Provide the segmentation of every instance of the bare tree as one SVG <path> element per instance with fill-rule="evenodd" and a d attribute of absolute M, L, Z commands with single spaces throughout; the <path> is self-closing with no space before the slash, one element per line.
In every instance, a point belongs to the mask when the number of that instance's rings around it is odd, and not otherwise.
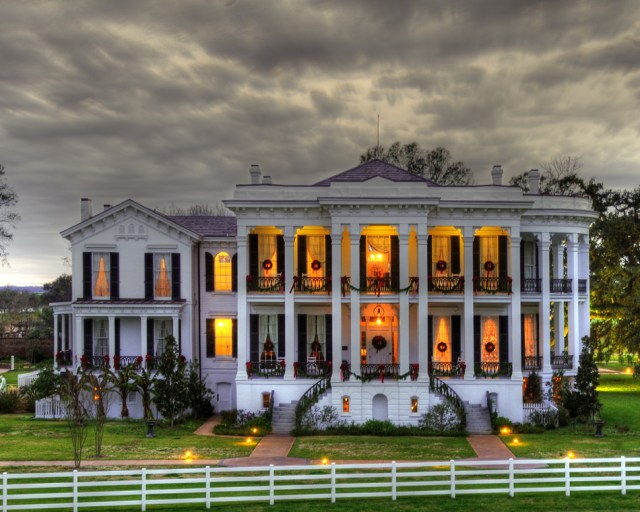
<path fill-rule="evenodd" d="M 6 264 L 7 247 L 7 243 L 13 239 L 13 234 L 10 229 L 15 227 L 15 222 L 20 219 L 19 215 L 10 208 L 17 203 L 18 197 L 15 191 L 7 184 L 5 174 L 5 167 L 0 163 L 0 261 Z"/>
<path fill-rule="evenodd" d="M 580 177 L 583 165 L 579 156 L 560 156 L 552 159 L 543 163 L 540 175 L 539 190 L 540 194 L 555 195 L 585 195 L 585 185 L 584 180 Z M 511 178 L 510 184 L 519 186 L 525 192 L 529 192 L 529 182 L 528 180 L 529 172 L 525 172 Z"/>
<path fill-rule="evenodd" d="M 60 395 L 66 409 L 66 420 L 69 427 L 74 455 L 74 464 L 76 469 L 80 467 L 82 456 L 82 452 L 87 436 L 87 378 L 85 373 L 81 371 L 76 374 L 71 372 L 67 372 L 61 375 L 60 386 Z"/>
<path fill-rule="evenodd" d="M 95 422 L 94 439 L 95 456 L 100 458 L 101 454 L 104 429 L 110 404 L 111 391 L 110 386 L 110 376 L 108 368 L 101 368 L 94 373 L 92 372 L 87 374 L 87 383 L 92 394 L 92 402 L 91 413 Z"/>

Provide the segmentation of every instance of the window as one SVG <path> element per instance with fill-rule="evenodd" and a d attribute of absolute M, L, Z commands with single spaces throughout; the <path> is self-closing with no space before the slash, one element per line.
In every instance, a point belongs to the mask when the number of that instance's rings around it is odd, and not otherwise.
<path fill-rule="evenodd" d="M 524 273 L 523 277 L 526 279 L 534 279 L 537 277 L 536 273 L 536 256 L 535 252 L 537 248 L 535 241 L 523 241 L 522 246 L 522 252 L 521 257 L 523 260 L 523 265 Z"/>
<path fill-rule="evenodd" d="M 277 258 L 278 254 L 277 245 L 277 237 L 274 235 L 259 235 L 259 251 L 258 255 L 259 269 L 259 277 L 272 277 L 277 275 L 278 263 Z"/>
<path fill-rule="evenodd" d="M 498 317 L 491 316 L 487 316 L 482 318 L 482 333 L 481 338 L 482 342 L 481 353 L 481 362 L 499 362 L 499 346 L 498 323 Z"/>
<path fill-rule="evenodd" d="M 218 291 L 232 291 L 232 268 L 230 256 L 224 252 L 220 252 L 215 258 L 214 262 L 215 290 Z"/>
<path fill-rule="evenodd" d="M 325 348 L 326 340 L 326 320 L 325 315 L 308 315 L 307 328 L 307 351 L 308 357 L 313 358 L 317 361 L 324 361 L 326 352 Z"/>
<path fill-rule="evenodd" d="M 349 413 L 350 411 L 350 400 L 349 396 L 343 396 L 342 399 L 342 408 L 344 413 Z"/>
<path fill-rule="evenodd" d="M 499 261 L 498 246 L 498 236 L 479 236 L 480 244 L 480 272 L 482 277 L 487 277 L 494 278 L 499 276 L 498 259 Z"/>
<path fill-rule="evenodd" d="M 166 337 L 172 334 L 173 323 L 171 319 L 157 319 L 154 324 L 155 354 L 158 356 L 162 355 L 164 351 Z"/>
<path fill-rule="evenodd" d="M 106 319 L 96 319 L 93 323 L 94 330 L 93 335 L 94 344 L 93 351 L 93 355 L 102 357 L 108 354 L 108 347 L 109 343 L 108 332 L 108 323 Z"/>
<path fill-rule="evenodd" d="M 232 357 L 232 320 L 227 318 L 223 319 L 215 319 L 215 351 L 216 357 Z"/>
<path fill-rule="evenodd" d="M 451 242 L 450 244 L 451 236 L 432 236 L 432 268 L 430 269 L 431 275 L 436 277 L 447 276 L 451 274 L 450 248 Z"/>
<path fill-rule="evenodd" d="M 92 283 L 93 297 L 102 298 L 110 298 L 110 253 L 92 253 Z"/>
<path fill-rule="evenodd" d="M 154 254 L 154 294 L 156 298 L 171 298 L 172 294 L 171 265 L 171 254 Z"/>
<path fill-rule="evenodd" d="M 390 236 L 366 236 L 366 257 L 367 277 L 389 277 L 390 272 L 391 252 Z"/>
<path fill-rule="evenodd" d="M 259 335 L 260 357 L 261 362 L 276 361 L 278 352 L 278 315 L 260 315 L 259 320 Z"/>
<path fill-rule="evenodd" d="M 306 259 L 307 267 L 306 272 L 309 277 L 324 277 L 325 273 L 326 257 L 325 253 L 326 245 L 326 237 L 323 235 L 315 236 L 308 235 L 306 239 L 307 258 Z"/>
<path fill-rule="evenodd" d="M 523 327 L 524 331 L 524 357 L 533 357 L 537 356 L 537 344 L 538 346 L 537 337 L 537 314 L 524 314 L 524 323 Z"/>
<path fill-rule="evenodd" d="M 418 413 L 418 398 L 416 397 L 412 397 L 411 400 L 411 413 Z"/>
<path fill-rule="evenodd" d="M 452 351 L 450 329 L 450 318 L 442 316 L 434 316 L 434 329 L 433 338 L 434 342 L 433 353 L 433 362 L 452 362 Z"/>

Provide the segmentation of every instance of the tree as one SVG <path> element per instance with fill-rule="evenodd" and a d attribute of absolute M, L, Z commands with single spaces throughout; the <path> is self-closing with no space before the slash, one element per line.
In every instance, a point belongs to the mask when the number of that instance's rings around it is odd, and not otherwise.
<path fill-rule="evenodd" d="M 104 430 L 110 403 L 110 387 L 109 389 L 110 377 L 109 370 L 105 368 L 94 371 L 88 370 L 86 374 L 86 381 L 92 394 L 92 405 L 91 410 L 93 418 L 95 422 L 94 439 L 95 456 L 100 458 L 101 454 Z"/>
<path fill-rule="evenodd" d="M 119 396 L 121 400 L 121 411 L 120 416 L 123 418 L 129 418 L 129 412 L 127 403 L 128 395 L 136 389 L 135 378 L 137 366 L 137 363 L 132 364 L 128 364 L 123 367 L 119 367 L 115 364 L 117 355 L 114 359 L 115 371 L 110 371 L 110 381 L 113 385 L 114 390 Z M 146 416 L 146 410 L 145 413 L 145 419 L 149 419 Z"/>
<path fill-rule="evenodd" d="M 69 302 L 72 298 L 72 279 L 70 274 L 62 274 L 52 282 L 43 284 L 44 293 L 42 295 L 42 299 L 45 304 L 56 302 Z"/>
<path fill-rule="evenodd" d="M 61 373 L 60 386 L 60 396 L 62 401 L 65 405 L 67 423 L 69 427 L 74 455 L 74 464 L 76 469 L 80 467 L 82 457 L 82 453 L 87 434 L 87 424 L 86 420 L 88 416 L 86 403 L 87 393 L 87 376 L 83 371 L 76 374 L 69 372 Z"/>
<path fill-rule="evenodd" d="M 188 406 L 191 410 L 191 413 L 194 418 L 206 419 L 212 416 L 214 411 L 211 401 L 214 395 L 212 391 L 206 386 L 206 382 L 199 375 L 197 362 L 194 361 L 189 364 L 188 373 L 188 395 L 189 399 Z"/>
<path fill-rule="evenodd" d="M 599 374 L 594 355 L 594 341 L 590 336 L 585 336 L 582 340 L 582 350 L 579 359 L 579 365 L 575 381 L 574 389 L 567 392 L 563 399 L 563 405 L 569 412 L 572 417 L 577 419 L 582 422 L 586 422 L 594 418 L 597 413 L 601 410 L 602 406 L 598 399 L 597 387 L 599 383 Z"/>
<path fill-rule="evenodd" d="M 441 185 L 468 185 L 471 181 L 471 171 L 460 161 L 453 161 L 450 151 L 443 147 L 438 147 L 430 151 L 423 150 L 417 142 L 413 142 L 403 145 L 397 140 L 386 150 L 381 146 L 374 146 L 367 149 L 360 157 L 360 162 L 364 163 L 374 159 L 379 159 L 406 169 L 410 172 L 428 179 Z"/>
<path fill-rule="evenodd" d="M 0 163 L 0 261 L 6 261 L 6 249 L 7 243 L 13 239 L 13 235 L 11 229 L 20 218 L 18 214 L 10 209 L 17 203 L 18 197 L 14 190 L 7 184 L 5 174 L 5 167 Z"/>
<path fill-rule="evenodd" d="M 165 345 L 163 353 L 159 360 L 157 378 L 155 388 L 154 401 L 159 411 L 165 419 L 169 421 L 171 427 L 173 427 L 177 418 L 184 412 L 189 403 L 188 390 L 187 361 L 180 353 L 175 339 L 171 334 L 165 338 Z"/>
<path fill-rule="evenodd" d="M 141 367 L 138 373 L 133 374 L 133 382 L 141 395 L 143 408 L 143 416 L 146 421 L 151 421 L 155 419 L 151 408 L 152 397 L 152 393 L 155 387 L 157 380 L 157 376 L 152 374 L 151 368 L 143 368 Z"/>
<path fill-rule="evenodd" d="M 586 195 L 586 185 L 580 174 L 582 170 L 582 163 L 580 158 L 576 156 L 564 156 L 554 158 L 542 164 L 542 171 L 540 175 L 539 186 L 539 193 L 549 195 Z M 529 178 L 530 170 L 519 175 L 513 176 L 510 180 L 509 184 L 518 186 L 525 192 L 529 192 Z"/>

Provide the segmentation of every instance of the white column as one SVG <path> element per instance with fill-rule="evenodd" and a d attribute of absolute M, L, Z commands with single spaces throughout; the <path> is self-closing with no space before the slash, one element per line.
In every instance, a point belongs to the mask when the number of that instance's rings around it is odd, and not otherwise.
<path fill-rule="evenodd" d="M 588 235 L 580 236 L 579 253 L 579 278 L 586 280 L 586 290 L 582 295 L 584 296 L 585 300 L 580 303 L 580 338 L 590 335 L 590 291 L 589 268 L 589 239 Z"/>
<path fill-rule="evenodd" d="M 110 368 L 114 367 L 113 359 L 115 354 L 115 315 L 108 315 L 108 348 L 109 364 Z"/>
<path fill-rule="evenodd" d="M 145 315 L 140 317 L 140 337 L 141 335 L 140 343 L 140 354 L 144 361 L 144 359 L 147 354 L 147 318 L 149 318 Z"/>
<path fill-rule="evenodd" d="M 428 278 L 429 270 L 427 267 L 428 256 L 427 245 L 428 241 L 427 224 L 423 223 L 418 225 L 418 276 L 419 280 L 418 299 L 418 355 L 419 371 L 418 380 L 422 382 L 428 381 L 428 338 L 427 334 L 428 326 Z"/>
<path fill-rule="evenodd" d="M 247 240 L 247 227 L 238 225 L 236 242 L 237 246 L 237 272 L 238 276 L 237 291 L 237 368 L 236 381 L 244 381 L 248 380 L 246 369 L 247 355 L 247 349 L 249 341 L 249 308 L 247 302 L 247 295 L 246 276 L 248 269 Z"/>
<path fill-rule="evenodd" d="M 342 232 L 341 225 L 333 223 L 331 233 L 332 255 L 331 269 L 332 277 L 332 290 L 331 294 L 332 306 L 332 365 L 333 369 L 332 378 L 332 382 L 337 383 L 341 381 L 340 367 L 342 363 L 342 322 L 341 291 L 342 261 Z"/>
<path fill-rule="evenodd" d="M 509 337 L 511 346 L 512 380 L 522 380 L 522 348 L 521 291 L 520 261 L 521 257 L 521 240 L 519 227 L 514 227 L 510 229 L 511 249 L 511 267 L 512 289 L 511 303 L 510 307 L 511 311 L 511 332 Z"/>
<path fill-rule="evenodd" d="M 578 289 L 578 234 L 570 234 L 567 246 L 567 274 L 572 286 L 571 291 L 571 299 L 569 303 L 568 314 L 568 344 L 569 354 L 572 354 L 574 358 L 574 369 L 577 369 L 577 360 L 581 350 L 581 342 L 579 324 Z"/>
<path fill-rule="evenodd" d="M 473 248 L 474 234 L 475 230 L 473 226 L 464 226 L 463 231 L 464 261 L 464 276 L 465 280 L 464 293 L 464 311 L 462 328 L 464 341 L 464 360 L 466 364 L 465 380 L 474 380 L 474 312 L 473 277 Z"/>
<path fill-rule="evenodd" d="M 74 360 L 75 366 L 79 365 L 80 359 L 84 352 L 83 349 L 84 331 L 83 326 L 83 322 L 84 318 L 76 314 L 75 318 L 74 341 L 74 354 L 73 352 Z"/>
<path fill-rule="evenodd" d="M 351 344 L 350 342 L 351 354 L 350 363 L 352 372 L 360 375 L 360 337 L 361 333 L 360 322 L 361 317 L 359 292 L 352 290 L 350 294 L 351 312 L 350 316 L 351 318 Z M 360 224 L 351 224 L 349 229 L 350 245 L 350 260 L 351 284 L 357 288 L 364 287 L 367 283 L 360 283 L 360 260 L 359 256 L 360 246 Z"/>
<path fill-rule="evenodd" d="M 564 310 L 564 301 L 556 301 L 554 304 L 554 320 L 555 342 L 555 355 L 562 355 L 565 349 L 564 332 L 565 319 Z M 557 239 L 554 246 L 554 264 L 553 279 L 562 279 L 564 274 L 564 247 L 561 239 Z"/>
<path fill-rule="evenodd" d="M 406 374 L 409 370 L 409 334 L 410 330 L 409 313 L 409 293 L 399 293 L 399 370 L 400 374 Z M 400 279 L 399 288 L 406 287 L 409 283 L 409 253 L 408 249 L 409 237 L 409 228 L 408 224 L 401 224 L 398 226 L 399 236 L 399 277 Z"/>
<path fill-rule="evenodd" d="M 53 346 L 54 369 L 58 369 L 58 364 L 57 360 L 56 355 L 60 350 L 59 338 L 58 333 L 58 314 L 54 312 L 54 319 L 53 317 L 54 322 L 53 333 L 53 342 L 54 348 Z"/>
<path fill-rule="evenodd" d="M 293 284 L 294 268 L 294 229 L 291 225 L 284 228 L 285 271 L 284 303 L 285 317 L 285 357 L 286 365 L 284 379 L 294 379 L 294 374 L 293 364 L 295 360 L 295 313 L 294 294 L 289 292 Z"/>
<path fill-rule="evenodd" d="M 539 261 L 540 266 L 539 273 L 541 280 L 541 301 L 539 305 L 539 321 L 538 332 L 542 339 L 543 372 L 551 374 L 552 370 L 551 366 L 550 327 L 550 287 L 549 276 L 550 271 L 549 259 L 550 237 L 549 233 L 541 232 L 538 237 L 539 239 L 538 243 Z"/>
<path fill-rule="evenodd" d="M 65 350 L 67 345 L 66 344 L 68 338 L 67 327 L 67 323 L 69 318 L 69 314 L 63 314 L 62 317 L 62 323 L 61 330 L 62 328 L 61 350 Z"/>
<path fill-rule="evenodd" d="M 181 349 L 180 354 L 182 355 L 184 348 L 182 345 L 181 333 L 180 332 L 179 316 L 174 314 L 172 317 L 172 334 L 176 341 L 177 346 Z"/>

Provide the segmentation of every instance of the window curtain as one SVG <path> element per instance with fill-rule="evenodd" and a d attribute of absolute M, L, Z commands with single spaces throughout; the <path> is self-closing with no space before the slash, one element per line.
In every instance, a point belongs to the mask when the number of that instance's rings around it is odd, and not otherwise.
<path fill-rule="evenodd" d="M 277 359 L 278 347 L 278 315 L 260 315 L 259 320 L 259 340 L 258 338 L 260 353 L 261 355 L 265 349 L 266 338 L 268 334 L 273 344 L 273 360 Z"/>
<path fill-rule="evenodd" d="M 156 274 L 154 292 L 156 297 L 171 297 L 172 288 L 171 287 L 171 262 L 168 254 L 154 254 L 154 269 Z"/>
<path fill-rule="evenodd" d="M 93 256 L 93 268 L 94 282 L 93 297 L 110 297 L 109 285 L 110 279 L 109 274 L 110 264 L 109 253 L 95 253 Z"/>
<path fill-rule="evenodd" d="M 263 235 L 259 237 L 258 266 L 260 277 L 272 277 L 276 275 L 278 266 L 277 265 L 277 256 L 276 237 L 272 235 Z M 271 269 L 265 269 L 264 264 L 265 260 L 270 260 L 272 264 Z M 272 334 L 272 341 L 273 339 L 273 331 Z"/>
<path fill-rule="evenodd" d="M 321 236 L 307 236 L 306 240 L 308 257 L 307 258 L 307 275 L 314 277 L 323 277 L 325 273 L 324 269 L 326 264 L 325 251 L 325 238 L 322 234 Z M 311 267 L 314 260 L 320 262 L 321 267 L 317 270 L 315 270 Z"/>
<path fill-rule="evenodd" d="M 526 279 L 536 279 L 536 264 L 535 252 L 537 249 L 535 242 L 529 241 L 525 241 L 522 245 L 524 250 L 522 252 L 521 257 L 523 261 L 524 275 L 522 276 Z"/>
<path fill-rule="evenodd" d="M 499 362 L 499 348 L 498 325 L 498 317 L 494 316 L 483 317 L 482 326 L 481 359 L 482 362 Z"/>
<path fill-rule="evenodd" d="M 389 273 L 390 251 L 390 236 L 367 236 L 367 268 L 368 270 L 367 275 L 373 277 L 384 277 L 384 274 Z"/>
<path fill-rule="evenodd" d="M 438 317 L 437 315 L 434 319 L 434 327 L 435 331 L 434 334 L 433 361 L 438 362 L 452 362 L 452 351 L 449 318 L 444 316 Z M 446 347 L 444 351 L 439 350 L 446 345 Z"/>
<path fill-rule="evenodd" d="M 162 320 L 156 320 L 156 342 L 155 353 L 159 356 L 163 354 L 165 345 L 165 338 L 172 334 L 172 321 L 164 319 Z"/>
<path fill-rule="evenodd" d="M 94 338 L 95 336 L 94 356 L 103 356 L 108 355 L 108 327 L 107 320 L 102 319 L 94 321 Z"/>
<path fill-rule="evenodd" d="M 450 244 L 450 237 L 446 236 L 432 236 L 432 242 L 433 246 L 432 251 L 432 263 L 433 267 L 431 270 L 433 276 L 445 276 L 450 275 L 451 271 Z M 437 265 L 440 260 L 444 261 L 446 264 L 446 270 L 438 270 Z"/>
<path fill-rule="evenodd" d="M 307 323 L 307 352 L 310 357 L 314 357 L 318 360 L 324 360 L 326 356 L 326 322 L 325 315 L 309 315 Z M 316 335 L 320 344 L 320 350 L 314 350 L 314 343 Z"/>
<path fill-rule="evenodd" d="M 524 355 L 528 357 L 532 357 L 537 356 L 536 314 L 524 314 Z"/>
<path fill-rule="evenodd" d="M 494 236 L 483 236 L 479 238 L 480 242 L 480 275 L 483 277 L 489 277 L 493 278 L 498 277 L 499 273 L 498 262 L 498 237 Z M 484 265 L 489 261 L 493 263 L 493 270 L 487 270 Z"/>

